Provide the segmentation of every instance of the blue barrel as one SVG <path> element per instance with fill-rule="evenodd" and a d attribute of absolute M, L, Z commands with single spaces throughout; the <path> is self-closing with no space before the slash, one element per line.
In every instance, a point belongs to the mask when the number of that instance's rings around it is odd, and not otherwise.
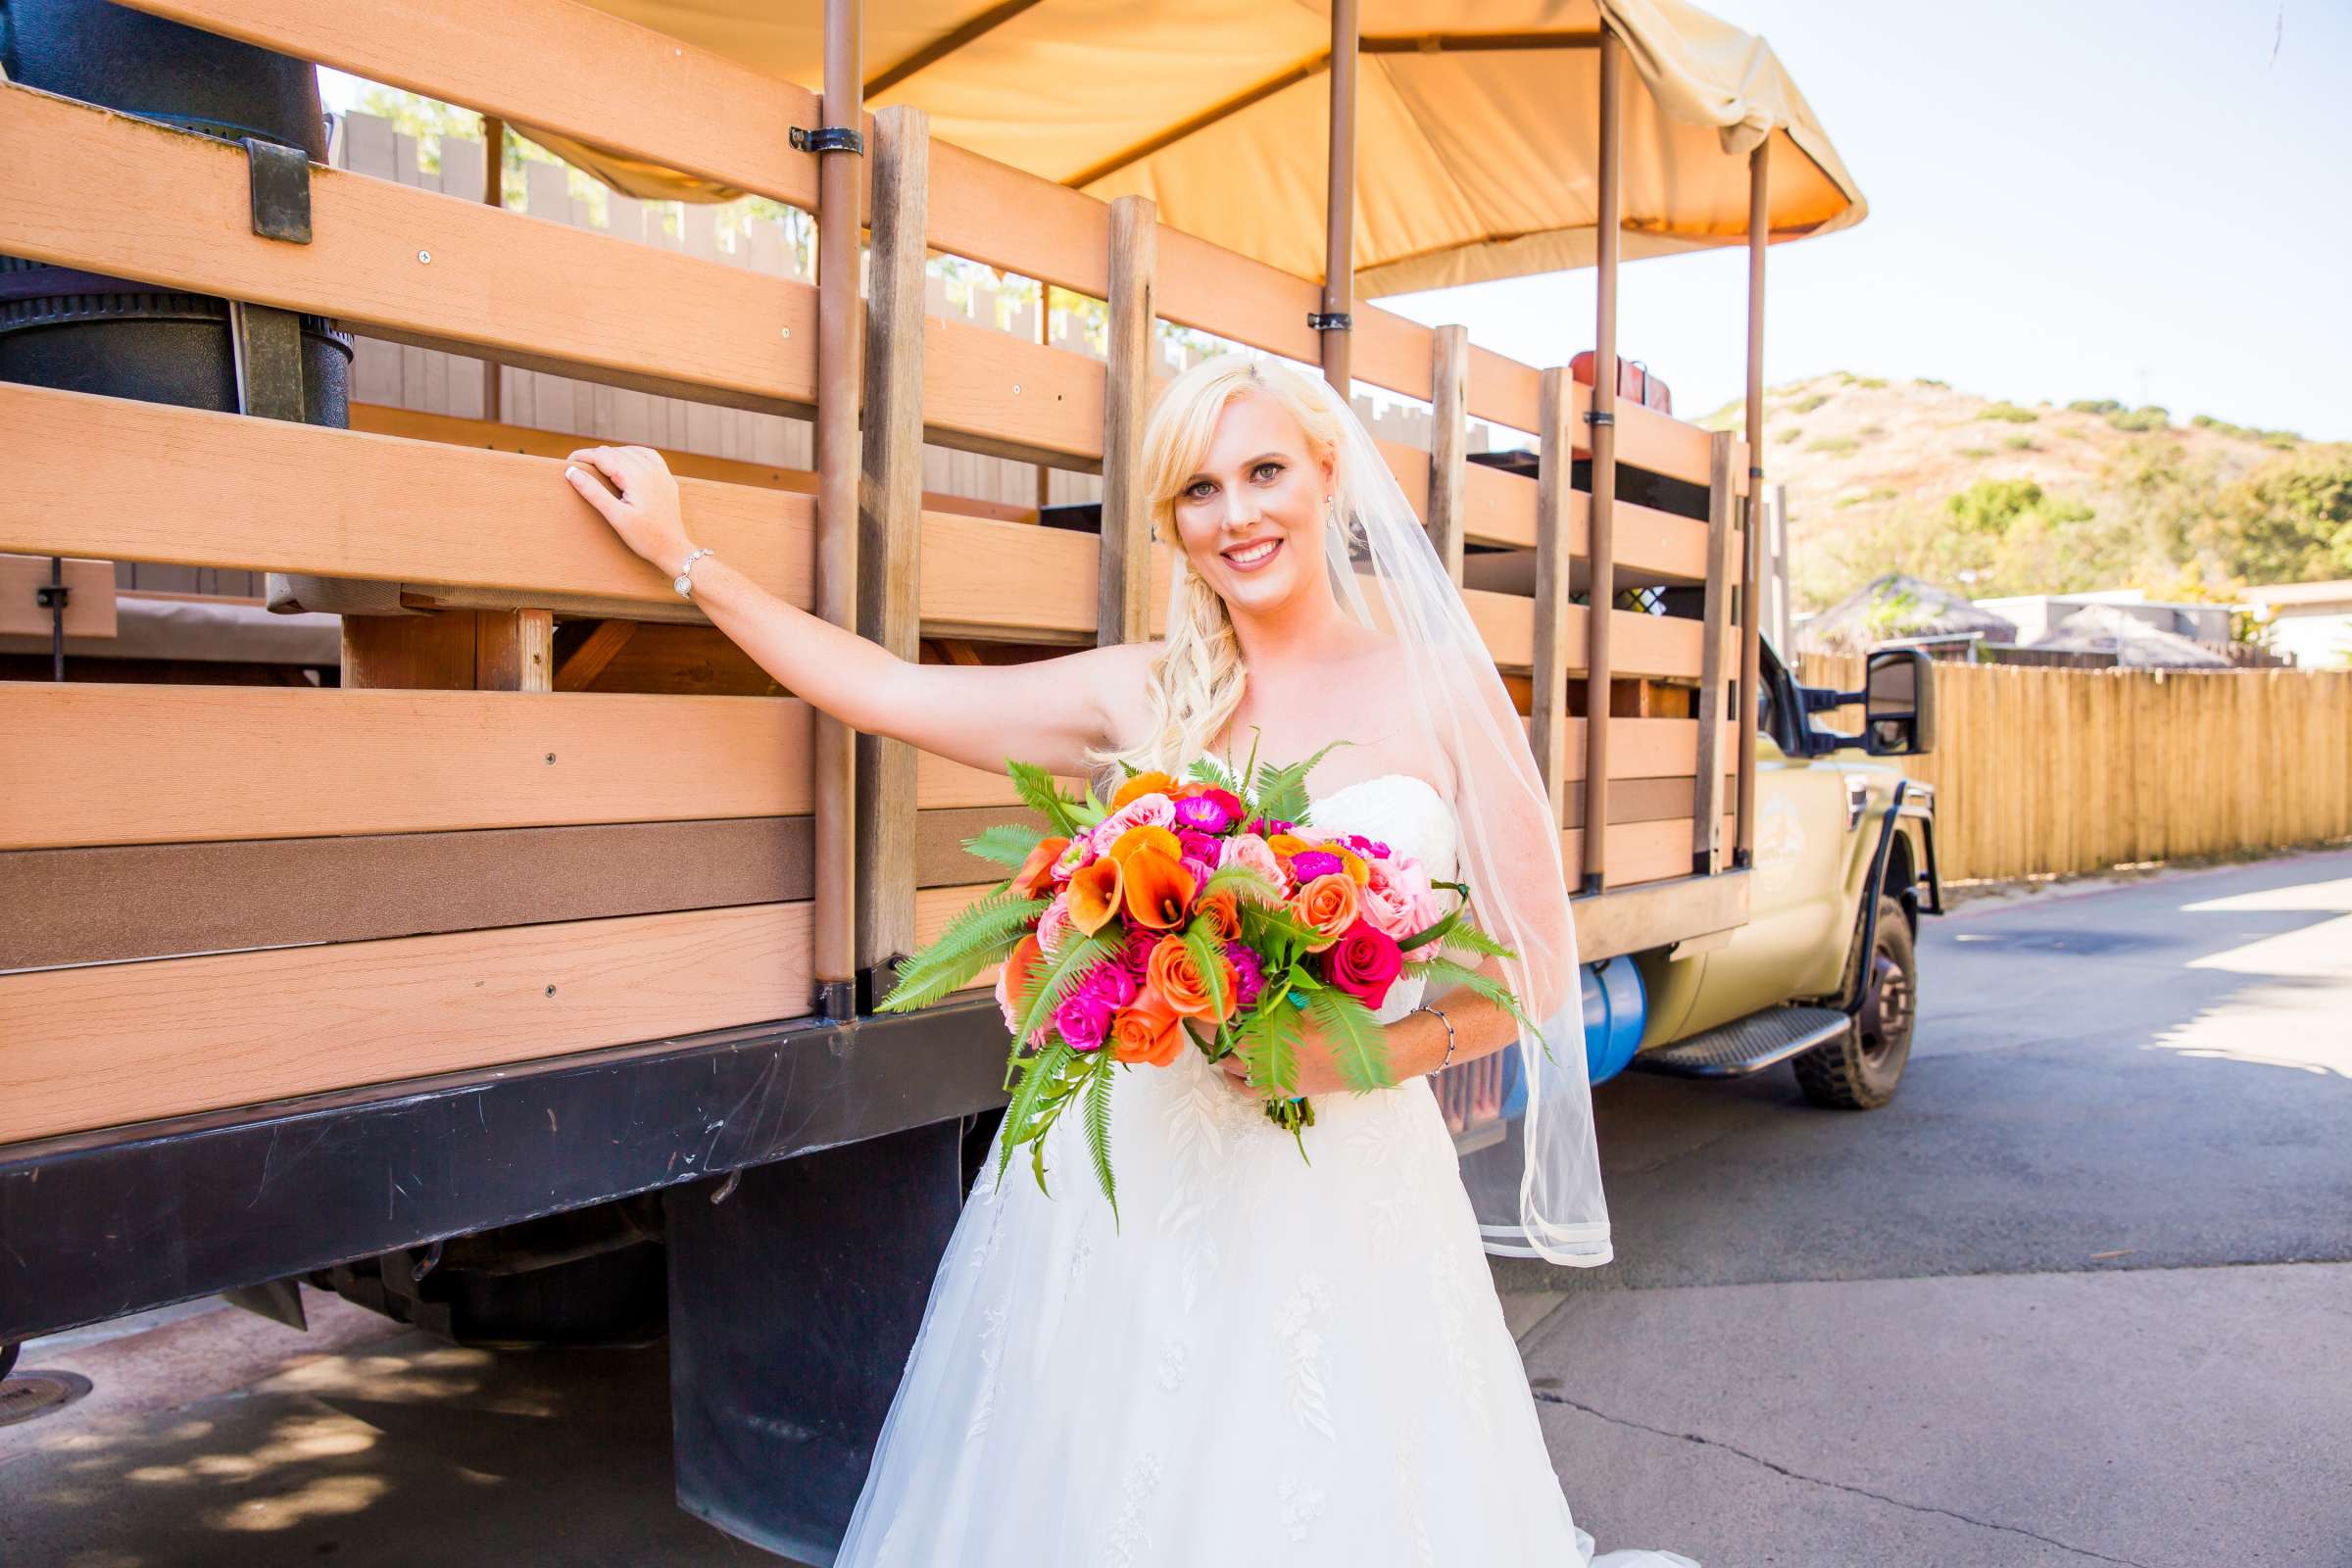
<path fill-rule="evenodd" d="M 1583 969 L 1582 1001 L 1590 1081 L 1598 1084 L 1621 1072 L 1636 1055 L 1645 1024 L 1646 999 L 1638 968 L 1631 956 L 1621 956 Z"/>

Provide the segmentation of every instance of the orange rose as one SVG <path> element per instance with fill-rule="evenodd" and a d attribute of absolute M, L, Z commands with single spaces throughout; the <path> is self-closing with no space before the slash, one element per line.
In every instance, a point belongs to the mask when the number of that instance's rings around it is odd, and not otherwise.
<path fill-rule="evenodd" d="M 1323 940 L 1309 945 L 1309 951 L 1323 952 L 1337 942 L 1358 917 L 1360 901 L 1356 883 L 1344 872 L 1320 875 L 1303 886 L 1289 904 L 1293 912 L 1321 935 Z"/>
<path fill-rule="evenodd" d="M 1082 933 L 1091 935 L 1102 929 L 1121 908 L 1124 889 L 1122 861 L 1103 856 L 1075 873 L 1068 886 L 1068 908 L 1071 924 Z"/>
<path fill-rule="evenodd" d="M 1123 898 L 1126 916 L 1133 924 L 1154 930 L 1167 931 L 1183 923 L 1197 885 L 1193 873 L 1185 869 L 1176 858 L 1154 848 L 1145 847 L 1131 852 L 1123 861 L 1106 857 L 1096 864 L 1123 865 Z"/>
<path fill-rule="evenodd" d="M 1132 1004 L 1114 1014 L 1109 1036 L 1113 1057 L 1120 1062 L 1164 1066 L 1172 1062 L 1184 1048 L 1185 1036 L 1180 1016 L 1153 991 L 1146 988 Z"/>
<path fill-rule="evenodd" d="M 1220 938 L 1229 941 L 1240 937 L 1239 897 L 1235 889 L 1229 885 L 1202 895 L 1193 906 L 1195 916 L 1207 915 Z"/>
<path fill-rule="evenodd" d="M 1219 956 L 1222 1012 L 1213 1007 L 1207 983 L 1191 952 L 1179 938 L 1165 937 L 1152 950 L 1147 966 L 1147 987 L 1165 1001 L 1168 1007 L 1181 1014 L 1219 1021 L 1232 1015 L 1237 1005 L 1238 976 L 1231 961 Z"/>
<path fill-rule="evenodd" d="M 1163 854 L 1172 859 L 1181 858 L 1180 842 L 1174 832 L 1167 828 L 1148 825 L 1139 825 L 1126 830 L 1113 842 L 1105 853 L 1107 858 L 1124 861 L 1139 850 L 1152 849 Z"/>
<path fill-rule="evenodd" d="M 1030 899 L 1043 896 L 1051 881 L 1051 869 L 1071 841 L 1066 838 L 1049 837 L 1040 842 L 1030 853 L 1019 869 L 1013 874 L 1010 890 L 1015 898 Z"/>
<path fill-rule="evenodd" d="M 1113 796 L 1109 804 L 1111 811 L 1115 811 L 1145 795 L 1159 793 L 1174 796 L 1179 788 L 1179 781 L 1163 771 L 1147 770 L 1136 774 L 1125 782 Z"/>

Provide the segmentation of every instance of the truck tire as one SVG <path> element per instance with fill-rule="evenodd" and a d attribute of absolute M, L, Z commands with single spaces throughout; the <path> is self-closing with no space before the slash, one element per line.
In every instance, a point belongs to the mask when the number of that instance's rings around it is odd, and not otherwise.
<path fill-rule="evenodd" d="M 1837 1038 L 1791 1058 L 1799 1088 L 1811 1103 L 1829 1108 L 1872 1110 L 1891 1101 L 1908 1060 L 1917 1007 L 1917 969 L 1913 934 L 1901 904 L 1882 894 L 1860 1009 L 1853 1025 Z M 1851 992 L 1854 965 L 1849 965 L 1847 990 Z"/>
<path fill-rule="evenodd" d="M 5 1379 L 17 1362 L 22 1345 L 15 1343 L 0 1345 L 0 1379 Z"/>

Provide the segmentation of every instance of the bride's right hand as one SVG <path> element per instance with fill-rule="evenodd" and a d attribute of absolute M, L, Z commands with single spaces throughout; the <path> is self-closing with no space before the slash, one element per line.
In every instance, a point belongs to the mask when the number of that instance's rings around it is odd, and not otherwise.
<path fill-rule="evenodd" d="M 665 572 L 674 572 L 690 550 L 683 527 L 678 487 L 660 452 L 641 446 L 613 447 L 599 446 L 571 452 L 564 473 L 575 490 L 599 513 L 633 553 Z M 612 489 L 598 481 L 596 473 L 611 481 Z"/>

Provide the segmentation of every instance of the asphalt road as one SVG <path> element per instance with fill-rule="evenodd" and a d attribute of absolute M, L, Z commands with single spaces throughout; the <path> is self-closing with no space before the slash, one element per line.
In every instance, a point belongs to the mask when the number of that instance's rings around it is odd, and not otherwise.
<path fill-rule="evenodd" d="M 2032 1568 L 2105 1563 L 2170 1568 L 2352 1566 L 2352 854 L 2334 852 L 1966 911 L 1930 927 L 1922 947 L 1923 1019 L 1902 1096 L 1884 1111 L 1855 1115 L 1806 1107 L 1784 1070 L 1725 1086 L 1628 1076 L 1598 1094 L 1620 1261 L 1587 1275 L 1503 1264 L 1497 1271 L 1571 1505 L 1603 1546 L 1668 1545 L 1713 1568 Z M 56 1414 L 0 1431 L 0 1562 L 15 1568 L 138 1568 L 150 1564 L 744 1564 L 774 1562 L 687 1519 L 670 1505 L 661 1354 L 494 1355 L 446 1348 L 315 1294 L 309 1338 L 228 1309 L 184 1308 L 27 1348 L 25 1365 L 83 1373 L 95 1392 Z"/>

